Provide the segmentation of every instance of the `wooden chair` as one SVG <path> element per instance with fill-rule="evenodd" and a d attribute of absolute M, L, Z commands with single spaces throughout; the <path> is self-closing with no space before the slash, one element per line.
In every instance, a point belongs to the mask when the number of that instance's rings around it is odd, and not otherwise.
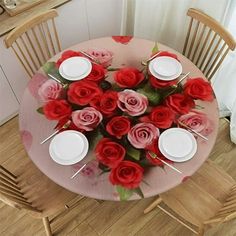
<path fill-rule="evenodd" d="M 42 219 L 46 232 L 48 236 L 52 235 L 51 224 L 61 217 L 72 208 L 76 207 L 77 204 L 81 198 L 83 197 L 68 191 L 61 187 L 55 184 L 51 181 L 36 168 L 31 161 L 23 164 L 17 171 L 19 174 L 17 176 L 6 169 L 0 164 L 0 200 L 9 205 L 13 207 L 27 211 L 31 216 Z M 51 215 L 55 216 L 49 220 L 49 216 L 53 216 Z"/>
<path fill-rule="evenodd" d="M 209 159 L 196 173 L 185 182 L 170 191 L 160 194 L 158 198 L 144 210 L 145 214 L 157 207 L 198 235 L 203 235 L 206 229 L 214 224 L 226 222 L 236 217 L 236 183 L 234 179 L 229 176 L 226 172 L 211 161 Z M 212 154 L 211 159 L 214 159 L 214 156 L 219 156 L 223 153 L 225 153 L 232 149 L 231 145 L 220 138 L 218 138 Z M 221 120 L 223 123 L 220 127 L 219 133 L 225 136 L 228 129 L 227 121 Z"/>
<path fill-rule="evenodd" d="M 217 70 L 223 61 L 229 51 L 235 49 L 236 43 L 234 39 L 230 33 L 221 25 L 214 19 L 201 11 L 196 9 L 190 8 L 187 13 L 191 18 L 183 50 L 183 54 L 193 62 L 203 72 L 206 77 L 210 80 Z"/>
<path fill-rule="evenodd" d="M 39 14 L 30 19 L 26 21 L 21 25 L 12 30 L 5 38 L 5 44 L 7 48 L 12 47 L 17 57 L 20 61 L 23 66 L 30 77 L 43 65 L 46 61 L 57 53 L 61 51 L 61 48 L 55 24 L 54 18 L 58 15 L 56 10 L 49 10 L 49 11 Z"/>

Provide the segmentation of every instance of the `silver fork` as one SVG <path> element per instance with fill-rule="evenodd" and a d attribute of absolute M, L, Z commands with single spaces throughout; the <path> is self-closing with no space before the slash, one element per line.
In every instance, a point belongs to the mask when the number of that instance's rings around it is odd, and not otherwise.
<path fill-rule="evenodd" d="M 64 87 L 68 86 L 66 85 L 68 84 L 65 84 L 61 81 L 51 74 L 48 74 L 49 77 L 60 84 Z"/>
<path fill-rule="evenodd" d="M 149 63 L 147 62 L 149 62 L 158 56 L 161 52 L 162 51 L 159 52 L 155 54 L 146 61 L 142 61 L 141 64 L 145 66 Z"/>
<path fill-rule="evenodd" d="M 172 169 L 181 174 L 182 174 L 182 172 L 173 166 L 171 165 L 167 162 L 158 157 L 155 153 L 149 151 L 150 156 L 155 159 L 157 159 Z"/>
<path fill-rule="evenodd" d="M 71 122 L 70 120 L 66 122 L 61 128 L 57 130 L 42 141 L 41 140 L 40 144 L 43 144 L 53 137 L 57 134 L 63 129 L 64 129 L 68 128 Z"/>
<path fill-rule="evenodd" d="M 186 73 L 183 77 L 179 79 L 177 85 L 181 83 L 190 73 L 189 71 L 188 73 Z"/>
<path fill-rule="evenodd" d="M 83 51 L 80 51 L 80 53 L 92 60 L 93 63 L 96 64 L 100 65 L 101 64 L 97 61 L 98 60 L 89 54 Z"/>

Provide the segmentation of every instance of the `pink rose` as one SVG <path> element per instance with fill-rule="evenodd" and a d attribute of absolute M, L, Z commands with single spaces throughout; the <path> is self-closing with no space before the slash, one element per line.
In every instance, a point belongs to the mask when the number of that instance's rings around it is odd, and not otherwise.
<path fill-rule="evenodd" d="M 123 91 L 118 93 L 118 99 L 117 103 L 119 108 L 123 111 L 132 116 L 138 116 L 142 114 L 146 111 L 148 105 L 148 101 L 147 97 L 132 90 L 126 89 Z"/>
<path fill-rule="evenodd" d="M 40 98 L 43 102 L 47 102 L 53 100 L 60 99 L 62 97 L 63 91 L 63 86 L 55 81 L 50 79 L 48 80 L 46 80 L 40 87 L 38 91 L 38 94 Z"/>
<path fill-rule="evenodd" d="M 87 53 L 96 59 L 103 67 L 107 67 L 111 65 L 112 60 L 113 56 L 113 53 L 111 51 L 104 49 L 89 49 L 85 52 Z"/>
<path fill-rule="evenodd" d="M 148 123 L 139 123 L 134 126 L 131 129 L 128 133 L 128 135 L 127 137 L 130 143 L 136 148 L 142 149 L 143 148 L 147 148 L 151 145 L 152 145 L 155 140 L 156 139 L 157 139 L 160 133 L 158 128 L 153 125 L 154 124 Z"/>
<path fill-rule="evenodd" d="M 75 125 L 80 129 L 87 131 L 90 131 L 97 127 L 100 122 L 101 122 L 103 118 L 101 113 L 94 108 L 92 107 L 87 107 L 83 109 L 75 111 L 72 113 L 72 120 Z"/>
<path fill-rule="evenodd" d="M 213 122 L 207 118 L 206 114 L 198 111 L 192 111 L 187 114 L 180 116 L 178 120 L 179 121 L 185 124 L 191 128 L 192 129 L 204 135 L 206 135 L 210 134 L 213 130 Z M 180 126 L 182 125 L 180 124 L 179 124 Z"/>

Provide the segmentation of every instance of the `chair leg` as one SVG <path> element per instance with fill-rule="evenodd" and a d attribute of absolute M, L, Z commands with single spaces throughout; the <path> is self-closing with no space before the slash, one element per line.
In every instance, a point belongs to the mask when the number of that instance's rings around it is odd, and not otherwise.
<path fill-rule="evenodd" d="M 45 228 L 46 234 L 48 236 L 52 236 L 52 233 L 49 220 L 48 217 L 44 217 L 43 219 L 43 223 Z"/>
<path fill-rule="evenodd" d="M 144 214 L 147 214 L 148 213 L 156 207 L 162 202 L 162 200 L 159 196 L 155 201 L 150 204 L 144 211 Z"/>
<path fill-rule="evenodd" d="M 200 236 L 204 236 L 205 228 L 206 227 L 202 226 L 199 228 L 198 235 Z"/>

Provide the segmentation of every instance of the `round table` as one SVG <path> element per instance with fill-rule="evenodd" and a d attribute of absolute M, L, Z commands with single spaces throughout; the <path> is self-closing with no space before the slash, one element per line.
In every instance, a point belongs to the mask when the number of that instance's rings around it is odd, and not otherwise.
<path fill-rule="evenodd" d="M 114 186 L 109 182 L 108 173 L 100 175 L 96 160 L 89 163 L 75 179 L 69 179 L 85 162 L 69 166 L 65 166 L 55 163 L 49 155 L 49 141 L 40 146 L 41 141 L 51 134 L 54 130 L 56 123 L 46 119 L 43 115 L 41 115 L 36 111 L 40 106 L 37 90 L 47 78 L 40 70 L 30 81 L 24 93 L 21 104 L 19 118 L 20 130 L 22 141 L 29 156 L 38 168 L 47 176 L 56 183 L 73 192 L 96 199 L 111 200 L 119 201 L 119 196 L 116 191 Z M 217 102 L 214 98 L 214 101 L 210 102 L 197 101 L 197 104 L 204 107 L 203 111 L 209 117 L 213 124 L 214 129 L 208 137 L 209 141 L 197 138 L 198 147 L 197 152 L 193 158 L 186 162 L 172 164 L 184 174 L 180 174 L 174 171 L 167 166 L 163 168 L 157 167 L 151 167 L 144 176 L 145 184 L 143 181 L 140 186 L 145 197 L 150 197 L 166 191 L 176 186 L 194 173 L 204 162 L 208 157 L 212 149 L 216 139 L 218 128 L 218 109 Z M 112 67 L 124 67 L 128 66 L 142 69 L 143 67 L 140 62 L 150 57 L 154 42 L 147 40 L 135 38 L 117 40 L 117 38 L 107 37 L 82 42 L 70 48 L 77 51 L 81 50 L 85 51 L 92 48 L 104 48 L 114 53 L 112 63 Z M 181 54 L 170 48 L 160 44 L 158 50 L 165 50 L 176 54 L 182 64 L 184 73 L 191 72 L 190 77 L 200 77 L 205 78 L 201 71 L 189 60 Z M 129 200 L 140 199 L 138 195 L 134 194 Z M 59 54 L 49 60 L 56 61 L 60 56 Z M 85 159 L 90 158 L 94 154 L 90 152 Z"/>

